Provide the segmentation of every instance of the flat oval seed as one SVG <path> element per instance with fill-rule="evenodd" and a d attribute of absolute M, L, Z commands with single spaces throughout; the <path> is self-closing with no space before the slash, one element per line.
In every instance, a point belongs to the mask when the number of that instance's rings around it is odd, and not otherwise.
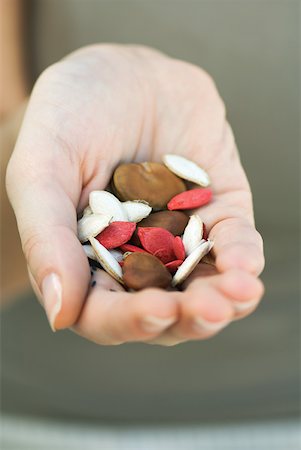
<path fill-rule="evenodd" d="M 147 217 L 151 213 L 152 209 L 147 203 L 142 201 L 137 200 L 135 201 L 130 201 L 124 202 L 123 201 L 122 206 L 126 213 L 128 218 L 128 221 L 133 222 L 139 222 L 143 219 Z"/>
<path fill-rule="evenodd" d="M 128 221 L 127 216 L 125 212 L 119 199 L 109 192 L 103 190 L 101 191 L 92 191 L 89 196 L 89 204 L 94 214 L 104 214 L 108 215 L 112 217 L 112 222 L 119 221 Z"/>
<path fill-rule="evenodd" d="M 118 250 L 119 249 L 108 249 L 109 253 L 119 262 L 123 261 L 123 252 Z"/>
<path fill-rule="evenodd" d="M 85 252 L 87 257 L 92 260 L 97 261 L 97 259 L 94 251 L 92 246 L 90 245 L 84 245 L 82 246 L 84 251 Z"/>
<path fill-rule="evenodd" d="M 207 173 L 199 166 L 194 162 L 182 156 L 171 154 L 167 154 L 163 156 L 163 161 L 166 166 L 174 173 L 180 177 L 184 179 L 192 182 L 201 186 L 206 187 L 210 185 L 210 179 Z"/>
<path fill-rule="evenodd" d="M 94 251 L 98 261 L 107 273 L 108 273 L 115 279 L 123 285 L 122 274 L 122 270 L 118 262 L 104 246 L 99 243 L 94 237 L 89 239 Z"/>
<path fill-rule="evenodd" d="M 93 214 L 93 213 L 89 205 L 84 209 L 83 213 L 83 217 L 89 215 Z"/>
<path fill-rule="evenodd" d="M 186 190 L 185 183 L 162 164 L 153 162 L 145 162 L 139 164 L 137 163 L 123 164 L 117 167 L 113 176 L 113 183 L 116 194 L 122 201 L 135 200 L 145 200 L 150 206 L 156 210 L 164 209 L 171 198 L 180 193 Z"/>
<path fill-rule="evenodd" d="M 178 269 L 173 278 L 172 283 L 172 287 L 182 283 L 191 273 L 204 256 L 210 251 L 213 245 L 213 241 L 206 241 L 201 244 L 185 259 L 183 263 Z"/>
<path fill-rule="evenodd" d="M 101 214 L 93 214 L 87 215 L 82 217 L 77 223 L 77 233 L 79 240 L 83 243 L 88 241 L 90 237 L 94 237 L 102 231 L 109 225 L 111 217 Z"/>
<path fill-rule="evenodd" d="M 171 275 L 164 265 L 155 256 L 145 253 L 132 253 L 125 258 L 123 268 L 123 279 L 126 286 L 131 289 L 138 290 L 149 287 L 166 288 L 170 283 L 172 278 Z"/>
<path fill-rule="evenodd" d="M 188 223 L 184 231 L 183 238 L 183 242 L 185 250 L 187 256 L 192 253 L 193 250 L 199 246 L 203 238 L 203 223 L 201 219 L 198 215 L 192 215 L 190 218 Z"/>

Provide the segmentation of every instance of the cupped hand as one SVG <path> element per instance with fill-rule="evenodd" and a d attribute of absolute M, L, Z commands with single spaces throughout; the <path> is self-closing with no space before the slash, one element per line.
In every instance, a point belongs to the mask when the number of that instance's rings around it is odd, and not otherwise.
<path fill-rule="evenodd" d="M 247 315 L 255 309 L 263 293 L 263 287 L 258 277 L 264 266 L 262 239 L 254 227 L 251 192 L 239 159 L 232 132 L 226 120 L 224 105 L 211 78 L 198 67 L 166 56 L 152 49 L 136 46 L 96 45 L 81 49 L 45 70 L 35 85 L 17 143 L 7 171 L 7 188 L 16 216 L 24 252 L 33 286 L 41 300 L 53 329 L 71 328 L 84 337 L 101 344 L 117 344 L 130 341 L 140 341 L 170 345 L 189 340 L 207 338 L 215 334 L 233 320 Z M 121 286 L 100 269 L 94 276 L 97 286 L 90 287 L 91 276 L 87 259 L 76 234 L 77 215 L 87 205 L 89 192 L 105 188 L 115 167 L 121 162 L 154 160 L 160 162 L 164 153 L 180 154 L 198 162 L 211 176 L 214 201 L 199 211 L 214 242 L 215 265 L 200 264 L 195 273 L 186 281 L 183 292 L 148 289 L 135 293 L 125 292 Z"/>

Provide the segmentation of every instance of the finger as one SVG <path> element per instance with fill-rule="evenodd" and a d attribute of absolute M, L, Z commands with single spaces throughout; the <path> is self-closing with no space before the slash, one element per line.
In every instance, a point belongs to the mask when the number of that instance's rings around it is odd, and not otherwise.
<path fill-rule="evenodd" d="M 230 270 L 221 275 L 221 279 L 217 286 L 221 293 L 222 293 L 230 299 L 235 312 L 234 319 L 239 319 L 247 316 L 256 309 L 264 293 L 264 288 L 263 283 L 259 279 L 247 272 L 242 270 Z"/>
<path fill-rule="evenodd" d="M 43 298 L 43 302 L 52 330 L 68 327 L 76 321 L 85 298 L 89 277 L 89 269 L 88 262 L 76 235 L 76 213 L 75 206 L 79 197 L 81 188 L 79 184 L 80 177 L 75 163 L 71 163 L 65 148 L 60 140 L 53 137 L 42 127 L 35 126 L 35 122 L 32 117 L 33 112 L 29 110 L 7 172 L 7 187 L 10 199 L 15 212 L 23 249 L 29 269 Z"/>
<path fill-rule="evenodd" d="M 156 343 L 165 343 L 165 345 L 173 345 L 193 339 L 204 339 L 211 337 L 219 332 L 233 320 L 245 316 L 254 310 L 258 304 L 263 294 L 263 286 L 260 280 L 246 272 L 239 270 L 234 270 L 221 274 L 202 277 L 196 277 L 204 271 L 201 265 L 196 270 L 196 275 L 185 282 L 187 288 L 182 294 L 180 303 L 181 307 L 181 319 L 165 333 Z"/>
<path fill-rule="evenodd" d="M 180 316 L 180 320 L 158 339 L 153 343 L 158 343 L 166 345 L 175 345 L 188 340 L 205 339 L 214 335 L 228 325 L 232 319 L 234 314 L 233 308 L 229 299 L 217 290 L 214 281 L 214 276 L 201 278 L 192 282 L 187 290 L 181 293 L 180 304 L 181 311 Z"/>
<path fill-rule="evenodd" d="M 232 269 L 241 269 L 256 275 L 260 274 L 264 267 L 263 241 L 260 235 L 249 221 L 240 217 L 223 219 L 211 229 L 209 237 L 214 241 L 214 246 L 213 250 L 216 258 L 215 263 L 218 271 L 223 272 Z"/>
<path fill-rule="evenodd" d="M 94 277 L 95 285 L 90 291 L 78 321 L 73 328 L 75 332 L 84 337 L 99 344 L 108 345 L 115 345 L 132 341 L 144 341 L 156 336 L 172 325 L 178 318 L 178 304 L 177 297 L 178 293 L 162 291 L 158 289 L 147 289 L 143 291 L 135 293 L 124 292 L 117 282 L 113 282 L 110 276 L 103 271 L 98 270 Z"/>

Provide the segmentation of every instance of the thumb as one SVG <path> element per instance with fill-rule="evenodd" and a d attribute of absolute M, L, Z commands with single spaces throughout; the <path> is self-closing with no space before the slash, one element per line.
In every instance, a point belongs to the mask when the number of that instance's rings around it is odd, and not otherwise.
<path fill-rule="evenodd" d="M 43 143 L 47 158 L 42 158 L 34 152 L 24 158 L 22 136 L 8 167 L 6 179 L 8 192 L 16 217 L 24 253 L 35 290 L 39 292 L 41 300 L 52 328 L 54 330 L 72 326 L 77 320 L 84 302 L 89 284 L 90 272 L 87 259 L 76 234 L 76 202 L 67 190 L 79 193 L 80 189 L 68 174 L 63 177 L 65 167 L 70 167 L 70 162 L 64 161 L 63 152 L 51 152 L 53 145 Z"/>

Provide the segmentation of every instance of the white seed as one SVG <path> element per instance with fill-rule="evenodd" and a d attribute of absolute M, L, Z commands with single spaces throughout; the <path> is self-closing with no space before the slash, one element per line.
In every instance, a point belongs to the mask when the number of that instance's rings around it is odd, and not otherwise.
<path fill-rule="evenodd" d="M 183 282 L 191 273 L 204 256 L 210 251 L 213 245 L 213 241 L 205 241 L 199 245 L 184 261 L 179 267 L 172 280 L 172 286 L 175 286 Z"/>
<path fill-rule="evenodd" d="M 145 218 L 146 217 L 151 213 L 152 209 L 147 202 L 137 200 L 133 201 L 127 201 L 122 203 L 123 208 L 125 211 L 130 222 L 138 222 Z"/>
<path fill-rule="evenodd" d="M 132 252 L 128 251 L 124 253 L 123 256 L 123 260 L 125 260 L 127 256 L 128 256 L 134 252 Z"/>
<path fill-rule="evenodd" d="M 89 239 L 94 251 L 98 261 L 107 273 L 108 273 L 115 279 L 123 285 L 122 276 L 122 270 L 118 262 L 105 247 L 101 244 L 94 238 L 92 237 Z"/>
<path fill-rule="evenodd" d="M 97 261 L 97 259 L 92 246 L 90 245 L 84 245 L 82 246 L 84 251 L 85 251 L 87 257 L 90 259 Z"/>
<path fill-rule="evenodd" d="M 111 217 L 106 215 L 100 214 L 93 214 L 82 217 L 77 223 L 77 232 L 79 240 L 83 243 L 89 240 L 90 237 L 95 237 L 109 225 Z"/>
<path fill-rule="evenodd" d="M 84 209 L 83 214 L 82 216 L 85 217 L 83 216 L 91 215 L 93 213 L 89 205 Z"/>
<path fill-rule="evenodd" d="M 108 250 L 111 255 L 119 262 L 123 261 L 123 252 L 120 251 L 116 249 L 110 249 Z"/>
<path fill-rule="evenodd" d="M 125 212 L 119 199 L 109 192 L 105 191 L 92 191 L 89 196 L 89 204 L 94 214 L 104 214 L 108 215 L 112 218 L 112 222 L 117 221 L 128 221 L 127 216 Z"/>
<path fill-rule="evenodd" d="M 163 156 L 163 161 L 170 171 L 171 171 L 175 174 L 184 179 L 205 187 L 210 184 L 210 179 L 207 173 L 199 166 L 194 162 L 188 159 L 178 155 L 171 154 L 167 154 Z"/>
<path fill-rule="evenodd" d="M 198 215 L 191 215 L 188 223 L 184 231 L 183 238 L 183 242 L 185 250 L 187 256 L 191 254 L 193 250 L 199 246 L 202 240 L 203 236 L 203 223 L 201 219 Z"/>

